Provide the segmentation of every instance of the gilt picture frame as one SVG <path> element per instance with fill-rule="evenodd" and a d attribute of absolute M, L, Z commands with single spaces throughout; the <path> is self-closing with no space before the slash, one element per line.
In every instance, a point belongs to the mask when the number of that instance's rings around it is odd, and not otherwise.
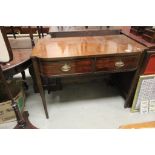
<path fill-rule="evenodd" d="M 154 103 L 155 103 L 155 97 L 154 92 L 155 94 L 155 74 L 151 74 L 149 75 L 141 75 L 138 82 L 134 98 L 133 103 L 131 108 L 131 112 L 136 112 L 140 111 L 141 105 L 141 104 L 145 102 L 146 103 L 148 103 L 148 112 L 151 107 L 152 109 L 153 104 L 151 103 Z M 155 108 L 155 104 L 154 104 L 154 106 Z"/>

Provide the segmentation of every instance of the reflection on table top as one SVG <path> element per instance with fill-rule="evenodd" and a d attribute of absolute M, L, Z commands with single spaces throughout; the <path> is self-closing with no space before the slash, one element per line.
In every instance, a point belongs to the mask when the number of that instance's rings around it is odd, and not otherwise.
<path fill-rule="evenodd" d="M 4 65 L 2 65 L 3 72 L 4 71 L 10 69 L 25 62 L 29 60 L 31 55 L 32 49 L 14 49 L 12 50 L 13 54 L 13 60 L 8 63 Z"/>
<path fill-rule="evenodd" d="M 115 54 L 140 52 L 147 48 L 146 47 L 129 38 L 124 35 L 108 35 L 106 36 L 101 36 L 81 37 L 77 37 L 57 38 L 46 38 L 40 39 L 32 51 L 32 57 L 34 56 L 42 58 L 59 58 L 74 57 L 87 56 L 96 55 Z"/>

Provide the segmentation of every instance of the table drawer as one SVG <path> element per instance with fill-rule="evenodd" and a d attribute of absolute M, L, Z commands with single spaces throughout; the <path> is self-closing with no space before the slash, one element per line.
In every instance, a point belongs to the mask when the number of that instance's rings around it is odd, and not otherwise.
<path fill-rule="evenodd" d="M 86 59 L 82 60 L 74 60 L 66 61 L 50 62 L 40 62 L 43 63 L 39 66 L 41 66 L 41 74 L 48 76 L 56 75 L 69 74 L 83 73 L 87 73 L 92 72 L 92 60 Z"/>
<path fill-rule="evenodd" d="M 120 71 L 129 70 L 136 69 L 138 65 L 139 60 L 139 56 L 121 56 L 121 57 L 101 58 L 97 58 L 96 61 L 96 71 Z"/>

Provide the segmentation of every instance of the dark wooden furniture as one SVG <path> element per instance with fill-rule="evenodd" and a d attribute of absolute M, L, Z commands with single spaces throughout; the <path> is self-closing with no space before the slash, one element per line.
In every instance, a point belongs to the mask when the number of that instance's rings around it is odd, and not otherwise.
<path fill-rule="evenodd" d="M 9 77 L 22 72 L 26 69 L 30 67 L 31 65 L 31 60 L 30 58 L 32 50 L 30 49 L 14 49 L 12 50 L 13 56 L 13 60 L 7 63 L 3 64 L 1 64 L 2 70 L 3 68 L 3 74 L 4 72 L 5 76 Z"/>
<path fill-rule="evenodd" d="M 130 106 L 133 97 L 137 82 L 139 74 L 140 68 L 142 62 L 146 47 L 129 38 L 124 35 L 106 35 L 104 36 L 100 36 L 78 37 L 56 38 L 48 38 L 40 39 L 37 44 L 33 49 L 31 57 L 33 62 L 34 69 L 37 80 L 37 82 L 43 103 L 43 104 L 47 119 L 49 117 L 48 114 L 47 108 L 44 91 L 43 90 L 41 78 L 44 77 L 54 78 L 57 77 L 72 76 L 97 74 L 114 73 L 123 73 L 132 72 L 134 73 L 132 77 L 132 82 L 127 94 L 125 103 L 125 107 Z"/>
<path fill-rule="evenodd" d="M 149 28 L 153 28 L 150 26 L 131 26 L 130 33 L 133 33 L 135 35 L 142 35 L 144 33 L 145 29 Z"/>
<path fill-rule="evenodd" d="M 15 129 L 38 129 L 33 125 L 32 125 L 28 118 L 29 114 L 28 111 L 24 111 L 22 114 L 20 113 L 18 107 L 17 109 L 17 105 L 14 101 L 8 86 L 7 87 L 7 82 L 6 80 L 14 75 L 19 73 L 23 73 L 24 70 L 30 67 L 32 63 L 31 62 L 30 56 L 31 54 L 31 50 L 23 50 L 23 48 L 21 52 L 18 48 L 18 50 L 13 50 L 13 60 L 9 62 L 4 64 L 0 64 L 0 79 L 4 82 L 6 86 L 6 90 L 8 93 L 8 95 L 12 102 L 12 105 L 14 109 L 16 116 L 18 124 L 15 127 Z"/>
<path fill-rule="evenodd" d="M 34 34 L 38 34 L 38 35 L 40 39 L 42 35 L 42 38 L 46 32 L 46 35 L 49 31 L 49 27 L 37 26 L 6 26 L 5 29 L 6 29 L 6 33 L 8 34 L 12 34 L 14 37 L 15 39 L 17 35 L 18 37 L 18 34 L 30 34 L 30 33 Z"/>
<path fill-rule="evenodd" d="M 17 61 L 17 58 L 13 53 L 10 47 L 10 45 L 8 39 L 6 35 L 5 30 L 3 27 L 0 27 L 0 31 L 2 35 L 1 36 L 1 43 L 0 41 L 1 46 L 1 50 L 3 49 L 0 53 L 4 55 L 2 56 L 1 54 L 0 68 L 0 79 L 4 84 L 4 91 L 6 91 L 8 95 L 8 97 L 11 101 L 11 105 L 14 110 L 17 120 L 17 126 L 16 124 L 15 129 L 36 129 L 36 127 L 32 125 L 28 119 L 29 113 L 26 111 L 22 113 L 21 113 L 16 102 L 15 102 L 11 92 L 7 83 L 6 77 L 7 78 L 11 76 L 10 75 L 12 76 L 11 72 L 9 73 L 7 77 L 3 73 L 14 68 L 21 65 L 21 67 L 15 69 L 15 73 L 17 70 L 17 73 L 19 68 L 20 72 L 24 70 L 21 69 L 24 69 L 25 66 L 22 66 L 23 62 L 23 60 L 20 62 L 19 63 L 20 58 L 19 56 Z M 5 55 L 8 54 L 8 60 L 6 61 L 7 60 L 3 57 Z M 7 65 L 11 66 L 9 69 L 5 66 Z M 6 70 L 3 72 L 3 69 Z M 4 50 L 4 49 L 6 49 L 8 50 Z M 18 62 L 18 64 L 15 63 Z M 10 61 L 10 65 L 9 63 Z M 2 66 L 3 68 L 2 70 Z M 12 66 L 11 65 L 12 63 Z"/>
<path fill-rule="evenodd" d="M 42 26 L 33 27 L 29 26 L 11 26 L 7 27 L 4 27 L 8 39 L 12 37 L 9 35 L 13 35 L 15 40 L 17 40 L 18 37 L 23 37 L 21 38 L 29 37 L 32 45 L 32 47 L 25 47 L 23 48 L 25 49 L 20 49 L 24 47 L 18 47 L 13 47 L 14 57 L 14 61 L 4 66 L 3 67 L 3 71 L 4 69 L 5 73 L 12 75 L 19 73 L 23 74 L 22 75 L 22 79 L 25 81 L 26 79 L 25 71 L 24 70 L 29 67 L 30 63 L 30 54 L 31 48 L 35 45 L 34 41 L 33 34 L 38 34 L 38 35 L 41 39 L 41 33 Z M 25 88 L 28 89 L 28 86 L 26 82 L 25 83 L 24 81 Z M 17 45 L 20 43 L 16 42 Z M 22 51 L 23 53 L 23 54 L 21 53 Z M 16 52 L 18 51 L 19 51 L 20 52 Z M 20 71 L 21 69 L 21 73 Z M 21 35 L 22 34 L 24 35 Z"/>
<path fill-rule="evenodd" d="M 121 32 L 125 35 L 134 40 L 140 43 L 141 44 L 142 44 L 148 48 L 154 48 L 155 47 L 155 43 L 151 43 L 145 40 L 145 38 L 144 40 L 142 36 L 137 36 L 131 33 L 130 32 L 130 27 L 124 26 L 126 27 L 123 27 Z"/>
<path fill-rule="evenodd" d="M 0 81 L 1 79 L 4 84 L 4 87 L 5 85 L 4 91 L 6 90 L 7 93 L 10 100 L 11 100 L 12 106 L 15 112 L 17 120 L 17 126 L 16 124 L 15 129 L 37 129 L 36 127 L 32 125 L 28 118 L 29 114 L 28 115 L 28 111 L 24 111 L 21 115 L 21 112 L 20 112 L 16 102 L 14 100 L 11 92 L 8 86 L 7 82 L 3 73 L 3 71 L 0 65 Z"/>
<path fill-rule="evenodd" d="M 30 68 L 31 68 L 32 64 L 30 57 L 32 50 L 30 49 L 13 49 L 12 54 L 13 52 L 13 60 L 8 63 L 6 63 L 2 65 L 1 65 L 3 72 L 3 73 L 6 77 L 10 77 L 19 73 L 23 74 L 22 75 L 22 79 L 24 80 L 24 85 L 27 90 L 28 86 L 26 82 L 25 69 Z"/>
<path fill-rule="evenodd" d="M 120 29 L 112 30 L 92 30 L 86 29 L 84 30 L 68 31 L 62 30 L 64 31 L 50 32 L 48 33 L 50 34 L 52 38 L 68 37 L 76 37 L 91 36 L 96 36 L 111 35 L 120 34 L 121 30 Z"/>
<path fill-rule="evenodd" d="M 151 43 L 155 43 L 155 29 L 151 28 L 152 29 L 145 29 L 145 30 L 142 36 L 143 39 Z"/>

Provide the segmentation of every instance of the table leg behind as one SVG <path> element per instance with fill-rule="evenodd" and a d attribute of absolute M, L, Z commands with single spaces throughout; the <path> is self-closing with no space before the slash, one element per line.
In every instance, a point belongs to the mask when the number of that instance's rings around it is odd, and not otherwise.
<path fill-rule="evenodd" d="M 27 91 L 28 89 L 28 85 L 26 81 L 26 76 L 25 71 L 22 71 L 21 74 L 22 74 L 22 78 L 24 82 L 24 86 L 26 89 Z"/>
<path fill-rule="evenodd" d="M 38 90 L 38 86 L 36 82 L 37 81 L 35 75 L 33 66 L 32 64 L 29 68 L 29 72 L 31 76 L 33 83 L 33 89 L 35 93 L 36 93 L 40 92 Z"/>

